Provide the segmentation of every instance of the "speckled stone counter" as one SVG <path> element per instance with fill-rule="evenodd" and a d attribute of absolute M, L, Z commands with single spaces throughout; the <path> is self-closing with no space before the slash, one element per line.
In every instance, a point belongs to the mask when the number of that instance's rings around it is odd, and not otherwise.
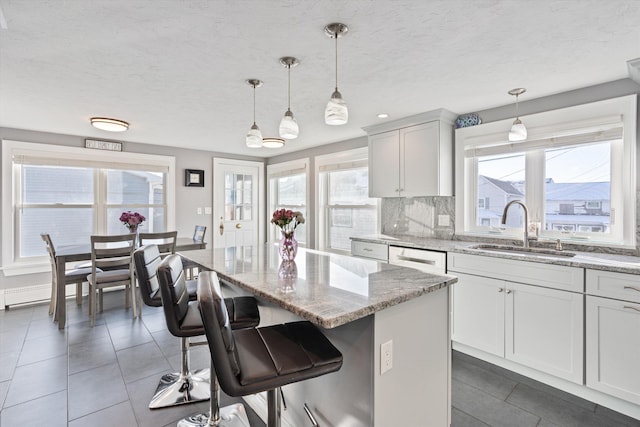
<path fill-rule="evenodd" d="M 190 251 L 183 255 L 204 268 L 216 271 L 221 278 L 247 291 L 324 328 L 333 328 L 453 284 L 458 280 L 452 276 L 440 276 L 420 272 L 416 270 L 343 255 L 331 254 L 310 250 L 300 249 L 293 265 L 282 265 L 275 245 L 266 245 L 258 248 L 246 247 L 236 247 L 221 249 Z"/>
<path fill-rule="evenodd" d="M 352 240 L 380 243 L 397 246 L 446 252 L 465 253 L 486 256 L 549 264 L 568 266 L 624 273 L 640 274 L 640 257 L 606 253 L 586 252 L 567 250 L 576 254 L 574 257 L 562 257 L 549 255 L 499 252 L 472 248 L 483 243 L 455 240 L 447 240 L 416 238 L 409 236 L 370 235 L 372 236 L 352 237 Z"/>

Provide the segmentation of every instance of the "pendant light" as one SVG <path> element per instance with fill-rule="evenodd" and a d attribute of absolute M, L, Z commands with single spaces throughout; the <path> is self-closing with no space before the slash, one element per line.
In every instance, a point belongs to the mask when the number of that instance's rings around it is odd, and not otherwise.
<path fill-rule="evenodd" d="M 255 96 L 255 92 L 256 88 L 261 86 L 264 83 L 260 80 L 256 79 L 247 79 L 246 83 L 253 87 L 253 124 L 250 129 L 246 136 L 246 146 L 250 148 L 262 148 L 262 135 L 260 130 L 256 123 L 255 116 L 255 109 L 256 105 Z"/>
<path fill-rule="evenodd" d="M 518 97 L 527 91 L 525 88 L 516 88 L 509 91 L 508 93 L 516 97 L 516 117 L 511 128 L 509 132 L 509 142 L 518 142 L 523 141 L 527 139 L 527 130 L 525 126 L 519 118 L 518 111 Z"/>
<path fill-rule="evenodd" d="M 347 123 L 348 119 L 348 109 L 346 104 L 343 99 L 341 94 L 338 89 L 338 38 L 347 33 L 348 28 L 345 24 L 339 23 L 331 23 L 324 28 L 326 34 L 330 37 L 335 39 L 335 58 L 336 82 L 335 91 L 333 92 L 325 110 L 325 123 L 329 125 L 342 125 Z"/>
<path fill-rule="evenodd" d="M 291 80 L 290 75 L 291 67 L 295 67 L 299 64 L 299 60 L 294 57 L 283 57 L 279 60 L 282 65 L 286 67 L 288 71 L 288 108 L 281 121 L 279 127 L 279 134 L 281 138 L 288 139 L 294 139 L 298 137 L 299 133 L 299 127 L 291 109 L 291 99 L 290 95 L 291 91 Z"/>

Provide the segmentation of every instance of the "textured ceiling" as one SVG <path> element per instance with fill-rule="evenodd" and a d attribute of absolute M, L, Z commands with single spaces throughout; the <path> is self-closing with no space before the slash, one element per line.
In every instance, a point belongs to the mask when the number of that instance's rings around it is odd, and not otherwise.
<path fill-rule="evenodd" d="M 457 113 L 492 108 L 514 102 L 507 90 L 524 85 L 528 90 L 521 101 L 628 77 L 626 61 L 640 57 L 640 0 L 489 1 L 485 0 L 414 1 L 352 0 L 0 0 L 7 28 L 0 29 L 0 126 L 266 157 L 365 135 L 361 127 L 383 122 L 375 114 L 389 112 L 391 120 L 443 107 Z M 277 60 L 283 56 L 297 56 L 302 64 L 292 69 L 292 109 L 301 127 L 301 136 L 280 150 L 246 149 L 243 139 L 252 122 L 252 88 L 245 83 L 245 78 L 260 78 L 266 83 L 257 90 L 257 122 L 265 136 L 276 136 L 279 120 L 286 109 L 287 71 Z M 333 21 L 348 24 L 350 33 L 339 41 L 339 87 L 349 107 L 349 123 L 344 126 L 326 126 L 323 120 L 324 108 L 334 86 L 334 41 L 325 35 L 322 28 Z M 130 121 L 131 127 L 127 133 L 115 134 L 93 129 L 88 123 L 91 116 L 115 117 Z"/>

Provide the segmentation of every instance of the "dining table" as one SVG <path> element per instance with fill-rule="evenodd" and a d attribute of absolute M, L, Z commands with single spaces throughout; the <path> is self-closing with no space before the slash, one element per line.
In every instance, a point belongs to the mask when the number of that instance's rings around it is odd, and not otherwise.
<path fill-rule="evenodd" d="M 57 291 L 56 306 L 54 312 L 54 321 L 58 321 L 58 329 L 64 329 L 66 325 L 66 291 L 65 278 L 66 264 L 70 262 L 86 261 L 91 259 L 91 243 L 84 244 L 64 245 L 56 247 L 56 259 L 57 269 L 56 273 L 57 279 Z M 176 241 L 176 251 L 185 251 L 202 249 L 206 249 L 206 242 L 193 240 L 191 237 L 178 237 Z M 132 298 L 132 304 L 134 317 L 136 312 L 136 301 Z"/>

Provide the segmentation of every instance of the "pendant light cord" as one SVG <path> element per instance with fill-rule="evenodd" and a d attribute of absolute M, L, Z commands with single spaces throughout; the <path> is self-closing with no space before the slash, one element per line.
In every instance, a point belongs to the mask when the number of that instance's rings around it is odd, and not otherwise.
<path fill-rule="evenodd" d="M 516 95 L 516 119 L 519 119 L 519 114 L 518 103 L 518 99 L 519 95 L 517 93 Z"/>
<path fill-rule="evenodd" d="M 338 31 L 334 32 L 335 40 L 335 73 L 336 87 L 335 89 L 337 92 L 338 88 Z"/>
<path fill-rule="evenodd" d="M 254 123 L 252 124 L 256 125 L 256 86 L 257 85 L 253 84 L 254 93 L 253 94 L 253 113 Z"/>
<path fill-rule="evenodd" d="M 289 64 L 287 65 L 288 71 L 288 111 L 290 111 L 290 95 L 291 83 L 290 74 L 291 68 L 291 64 Z"/>

